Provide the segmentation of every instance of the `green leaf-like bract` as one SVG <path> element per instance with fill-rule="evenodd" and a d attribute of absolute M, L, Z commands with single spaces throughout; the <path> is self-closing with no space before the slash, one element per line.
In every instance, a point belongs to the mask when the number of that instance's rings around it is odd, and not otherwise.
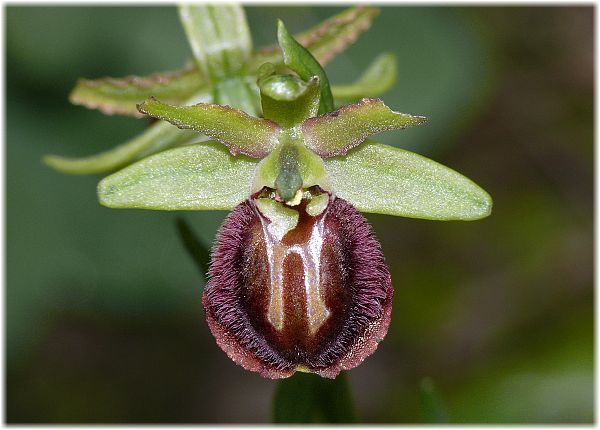
<path fill-rule="evenodd" d="M 243 8 L 239 5 L 230 4 L 217 6 L 208 4 L 204 5 L 183 5 L 179 6 L 180 18 L 198 67 L 204 74 L 212 80 L 235 75 L 244 67 L 251 53 L 252 45 L 250 33 Z"/>
<path fill-rule="evenodd" d="M 333 95 L 336 100 L 355 101 L 367 97 L 375 97 L 380 95 L 391 89 L 396 80 L 397 72 L 396 59 L 394 53 L 384 53 L 377 56 L 361 76 L 354 82 L 350 84 L 340 85 L 332 85 L 331 88 Z"/>
<path fill-rule="evenodd" d="M 481 188 L 472 181 L 451 169 L 415 153 L 366 140 L 364 144 L 350 151 L 344 156 L 325 159 L 325 165 L 336 195 L 346 200 L 363 212 L 436 220 L 474 220 L 486 217 L 491 213 L 492 203 L 491 197 Z"/>
<path fill-rule="evenodd" d="M 122 78 L 80 79 L 70 95 L 70 102 L 96 109 L 108 114 L 141 115 L 136 105 L 152 95 L 169 104 L 191 104 L 201 102 L 214 102 L 239 108 L 247 113 L 259 115 L 259 107 L 257 89 L 253 83 L 248 84 L 244 81 L 254 81 L 253 74 L 263 62 L 270 61 L 276 64 L 284 64 L 279 45 L 257 51 L 250 56 L 247 66 L 249 76 L 216 80 L 212 86 L 207 76 L 203 76 L 198 67 L 188 66 L 178 71 L 159 73 L 141 77 L 131 76 Z M 110 172 L 127 165 L 145 156 L 202 139 L 189 131 L 174 129 L 161 122 L 134 138 L 112 149 L 90 156 L 73 158 L 51 155 L 44 157 L 44 162 L 59 171 L 72 174 L 86 174 Z M 357 39 L 360 33 L 367 30 L 378 13 L 376 8 L 360 6 L 348 9 L 297 35 L 298 40 L 310 49 L 323 66 Z M 238 52 L 244 58 L 252 42 L 245 34 L 248 25 L 244 22 L 242 28 L 237 30 Z M 243 10 L 228 14 L 234 21 L 243 17 Z"/>
<path fill-rule="evenodd" d="M 302 125 L 302 129 L 305 139 L 306 145 L 315 152 L 324 157 L 328 157 L 345 154 L 350 149 L 360 144 L 370 135 L 386 131 L 405 128 L 411 126 L 422 124 L 426 121 L 425 117 L 409 115 L 392 111 L 380 99 L 364 99 L 357 103 L 343 106 L 334 112 L 307 119 Z"/>
<path fill-rule="evenodd" d="M 220 143 L 212 141 L 169 150 L 150 156 L 119 171 L 103 179 L 98 186 L 98 198 L 102 205 L 114 208 L 136 208 L 166 210 L 231 210 L 239 203 L 248 198 L 257 163 L 257 160 L 244 156 L 232 156 Z"/>
<path fill-rule="evenodd" d="M 374 19 L 379 14 L 379 9 L 368 6 L 359 6 L 347 9 L 336 15 L 329 18 L 313 27 L 293 36 L 297 41 L 309 50 L 316 59 L 322 66 L 326 66 L 336 55 L 343 51 L 355 41 L 361 33 L 369 29 Z M 259 49 L 251 59 L 249 65 L 251 71 L 259 68 L 263 63 L 268 62 L 278 65 L 283 64 L 280 47 L 276 45 L 270 47 Z"/>
<path fill-rule="evenodd" d="M 131 76 L 120 78 L 111 77 L 96 79 L 80 79 L 70 94 L 70 101 L 75 104 L 85 106 L 91 109 L 98 109 L 104 113 L 141 116 L 135 105 L 152 96 L 171 104 L 178 104 L 195 96 L 213 97 L 209 80 L 195 67 L 188 66 L 179 70 L 160 73 L 144 76 Z M 362 6 L 350 8 L 328 19 L 308 30 L 295 35 L 295 38 L 313 54 L 320 64 L 324 66 L 356 40 L 360 34 L 368 29 L 378 12 L 376 8 Z M 263 63 L 270 62 L 276 65 L 283 65 L 283 60 L 279 46 L 276 45 L 256 51 L 250 56 L 247 65 L 248 74 L 253 75 Z M 372 97 L 379 94 L 371 93 Z"/>
<path fill-rule="evenodd" d="M 173 106 L 162 103 L 153 98 L 152 97 L 137 107 L 140 111 L 153 117 L 168 121 L 180 128 L 191 129 L 211 137 L 226 145 L 233 155 L 243 154 L 257 158 L 265 157 L 276 145 L 280 129 L 278 125 L 269 120 L 253 117 L 238 109 L 214 104 L 202 103 L 191 106 Z"/>
<path fill-rule="evenodd" d="M 134 138 L 112 149 L 88 157 L 72 158 L 54 155 L 46 155 L 43 159 L 44 163 L 61 172 L 71 174 L 90 174 L 114 171 L 150 154 L 181 145 L 208 139 L 190 130 L 181 130 L 174 127 L 168 122 L 159 121 Z"/>
<path fill-rule="evenodd" d="M 141 77 L 137 76 L 130 76 L 122 78 L 79 79 L 69 96 L 70 103 L 81 105 L 91 109 L 97 109 L 108 115 L 117 114 L 141 117 L 141 113 L 137 110 L 136 105 L 152 95 L 167 102 L 176 104 L 184 102 L 191 98 L 212 98 L 210 83 L 199 74 L 196 68 L 188 67 L 178 71 L 159 73 Z"/>

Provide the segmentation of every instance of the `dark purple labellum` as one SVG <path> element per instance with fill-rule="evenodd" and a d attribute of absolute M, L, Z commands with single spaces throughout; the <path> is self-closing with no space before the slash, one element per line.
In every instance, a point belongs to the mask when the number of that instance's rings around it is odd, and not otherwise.
<path fill-rule="evenodd" d="M 268 227 L 271 222 L 252 200 L 240 203 L 228 217 L 221 228 L 213 251 L 210 279 L 202 298 L 208 324 L 218 344 L 232 360 L 249 370 L 270 378 L 290 377 L 296 370 L 312 372 L 333 379 L 340 371 L 355 367 L 374 351 L 387 332 L 391 314 L 393 291 L 389 272 L 380 248 L 365 218 L 352 205 L 338 198 L 331 201 L 319 215 L 311 216 L 305 211 L 306 201 L 297 206 L 299 217 L 297 225 L 278 240 Z"/>

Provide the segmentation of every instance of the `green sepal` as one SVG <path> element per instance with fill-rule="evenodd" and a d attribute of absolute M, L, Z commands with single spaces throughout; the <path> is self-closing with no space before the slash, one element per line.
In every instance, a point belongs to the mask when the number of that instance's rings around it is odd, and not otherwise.
<path fill-rule="evenodd" d="M 180 128 L 193 130 L 211 137 L 226 145 L 233 155 L 242 154 L 257 158 L 265 157 L 277 144 L 277 138 L 281 130 L 279 126 L 271 121 L 251 116 L 240 110 L 226 106 L 204 103 L 197 104 L 192 106 L 175 106 L 164 104 L 152 97 L 137 107 L 140 111 L 153 117 L 168 121 Z"/>
<path fill-rule="evenodd" d="M 250 189 L 258 161 L 243 155 L 233 156 L 218 142 L 212 141 L 168 150 L 146 158 L 123 169 L 103 179 L 98 185 L 98 199 L 102 205 L 113 208 L 134 208 L 164 210 L 230 210 L 250 196 Z"/>
<path fill-rule="evenodd" d="M 292 127 L 301 123 L 306 119 L 316 115 L 318 111 L 320 92 L 319 78 L 315 76 L 306 82 L 292 75 L 272 75 L 258 79 L 258 83 L 260 90 L 260 94 L 263 114 L 265 118 L 273 121 L 285 128 Z"/>
<path fill-rule="evenodd" d="M 367 97 L 375 97 L 381 95 L 393 87 L 397 76 L 397 68 L 395 55 L 392 53 L 383 53 L 376 57 L 375 59 L 358 79 L 354 83 L 343 85 L 332 85 L 331 90 L 336 101 L 355 101 Z"/>
<path fill-rule="evenodd" d="M 281 20 L 277 20 L 277 33 L 278 41 L 282 51 L 285 65 L 295 72 L 306 82 L 314 76 L 318 76 L 320 80 L 320 94 L 319 113 L 331 112 L 334 108 L 333 97 L 331 91 L 329 81 L 323 68 L 311 53 L 297 41 L 293 37 L 287 30 Z"/>
<path fill-rule="evenodd" d="M 435 220 L 474 220 L 486 217 L 491 213 L 492 200 L 489 194 L 469 179 L 449 168 L 415 153 L 367 140 L 364 144 L 351 150 L 346 155 L 325 159 L 324 162 L 336 195 L 346 200 L 362 212 L 383 214 Z"/>
<path fill-rule="evenodd" d="M 111 172 L 130 164 L 144 157 L 163 150 L 190 143 L 206 140 L 207 138 L 189 130 L 181 130 L 164 121 L 159 121 L 134 138 L 109 150 L 91 156 L 76 158 L 72 158 L 54 155 L 47 155 L 43 157 L 43 163 L 61 172 L 71 174 L 90 174 Z"/>
<path fill-rule="evenodd" d="M 136 105 L 152 95 L 168 102 L 176 104 L 184 102 L 191 98 L 201 98 L 211 100 L 211 86 L 198 72 L 195 68 L 188 67 L 178 71 L 159 73 L 146 76 L 130 76 L 122 78 L 104 78 L 92 80 L 84 79 L 79 79 L 69 96 L 70 102 L 76 105 L 81 105 L 91 109 L 97 109 L 108 115 L 117 114 L 141 117 L 141 113 L 137 110 Z"/>
<path fill-rule="evenodd" d="M 252 51 L 252 40 L 243 8 L 239 5 L 230 4 L 220 5 L 190 5 L 186 4 L 179 6 L 180 19 L 191 47 L 197 66 L 210 80 L 214 81 L 221 78 L 238 74 L 245 65 Z"/>
<path fill-rule="evenodd" d="M 389 108 L 379 99 L 364 99 L 357 103 L 343 106 L 334 112 L 307 119 L 302 125 L 302 129 L 307 147 L 323 157 L 328 157 L 345 154 L 350 149 L 360 144 L 370 135 L 386 131 L 404 128 L 421 124 L 428 119 L 421 116 L 414 116 L 393 111 Z"/>

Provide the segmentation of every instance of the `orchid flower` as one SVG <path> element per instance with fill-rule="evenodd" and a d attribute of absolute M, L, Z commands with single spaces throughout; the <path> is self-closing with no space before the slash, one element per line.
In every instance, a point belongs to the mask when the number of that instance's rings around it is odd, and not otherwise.
<path fill-rule="evenodd" d="M 201 37 L 189 20 L 204 20 L 200 9 L 183 10 L 197 62 L 219 82 L 213 100 L 178 105 L 157 95 L 137 105 L 139 113 L 160 120 L 165 127 L 209 139 L 152 154 L 103 179 L 98 186 L 99 202 L 107 207 L 167 210 L 232 210 L 220 229 L 213 249 L 209 278 L 202 301 L 208 325 L 218 344 L 232 360 L 244 368 L 269 378 L 285 378 L 297 371 L 311 372 L 333 379 L 342 371 L 355 367 L 373 353 L 387 332 L 391 318 L 394 289 L 381 247 L 362 212 L 438 220 L 476 220 L 490 215 L 492 204 L 490 196 L 475 183 L 451 169 L 412 152 L 378 143 L 368 138 L 377 133 L 425 124 L 426 117 L 395 112 L 378 99 L 368 98 L 335 108 L 331 86 L 319 60 L 290 34 L 280 20 L 277 24 L 277 35 L 282 54 L 282 64 L 265 61 L 254 73 L 260 106 L 238 102 L 236 108 L 226 104 L 220 88 L 224 83 L 218 79 L 244 67 L 248 46 L 232 54 L 208 59 Z"/>

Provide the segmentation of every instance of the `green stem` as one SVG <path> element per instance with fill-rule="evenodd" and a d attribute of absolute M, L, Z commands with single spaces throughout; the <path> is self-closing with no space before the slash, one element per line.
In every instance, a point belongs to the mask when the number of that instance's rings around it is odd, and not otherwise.
<path fill-rule="evenodd" d="M 273 419 L 274 423 L 289 424 L 333 423 L 344 424 L 358 423 L 358 419 L 347 374 L 347 372 L 341 372 L 336 379 L 326 379 L 313 374 L 297 373 L 292 377 L 279 381 L 275 393 L 273 408 Z"/>
<path fill-rule="evenodd" d="M 256 86 L 251 79 L 242 77 L 231 77 L 233 78 L 223 79 L 216 82 L 213 89 L 214 103 L 219 105 L 230 106 L 239 109 L 252 116 L 257 117 L 261 116 L 261 111 L 258 94 L 256 90 Z"/>

